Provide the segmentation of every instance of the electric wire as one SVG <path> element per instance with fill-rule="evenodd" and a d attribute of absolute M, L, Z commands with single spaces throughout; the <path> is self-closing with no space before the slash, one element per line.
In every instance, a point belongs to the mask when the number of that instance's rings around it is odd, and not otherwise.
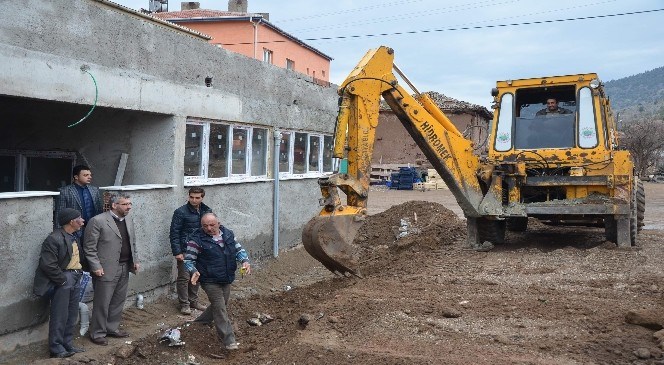
<path fill-rule="evenodd" d="M 95 88 L 95 97 L 94 102 L 91 108 L 87 114 L 77 122 L 73 123 L 67 127 L 69 128 L 73 127 L 79 124 L 85 120 L 91 115 L 97 104 L 98 96 L 98 86 L 95 78 L 87 69 L 83 69 L 81 70 L 85 72 L 92 78 Z"/>
<path fill-rule="evenodd" d="M 315 30 L 344 29 L 356 26 L 363 26 L 369 24 L 383 23 L 387 22 L 392 23 L 403 20 L 410 19 L 420 19 L 429 16 L 437 16 L 441 14 L 446 14 L 470 10 L 473 10 L 518 2 L 523 0 L 507 0 L 509 1 L 497 2 L 491 2 L 485 5 L 479 5 L 487 2 L 482 2 L 467 4 L 460 6 L 441 8 L 396 15 L 373 18 L 370 20 L 365 19 L 357 21 L 352 21 L 344 23 L 338 23 L 323 25 L 319 25 L 303 28 L 293 30 L 293 32 L 299 32 Z M 559 9 L 557 11 L 567 10 L 565 9 Z"/>
<path fill-rule="evenodd" d="M 623 16 L 644 14 L 664 11 L 664 7 L 659 9 L 654 9 L 638 11 L 619 13 L 600 15 L 571 18 L 565 18 L 549 20 L 534 21 L 477 26 L 454 27 L 448 28 L 422 30 L 398 32 L 369 34 L 344 36 L 309 38 L 303 38 L 302 41 L 316 41 L 343 40 L 378 37 L 401 35 L 409 35 L 423 33 L 430 33 L 485 29 L 502 28 L 530 25 L 550 24 L 583 20 L 599 19 Z M 267 44 L 291 42 L 291 40 L 272 40 L 270 41 L 226 43 L 214 43 L 225 46 L 259 44 Z"/>

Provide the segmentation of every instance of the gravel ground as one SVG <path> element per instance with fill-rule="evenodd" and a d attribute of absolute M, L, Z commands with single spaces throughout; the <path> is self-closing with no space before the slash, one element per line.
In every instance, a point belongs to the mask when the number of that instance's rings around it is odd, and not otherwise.
<path fill-rule="evenodd" d="M 83 338 L 76 341 L 89 350 L 59 363 L 117 364 L 390 364 L 664 364 L 663 345 L 653 337 L 664 323 L 664 233 L 659 218 L 664 212 L 664 184 L 647 184 L 646 226 L 639 237 L 637 248 L 619 249 L 604 240 L 603 229 L 582 227 L 550 227 L 531 220 L 527 233 L 509 233 L 507 243 L 487 252 L 476 252 L 466 248 L 464 221 L 458 218 L 460 211 L 449 191 L 372 191 L 370 205 L 371 215 L 358 237 L 365 259 L 362 278 L 336 278 L 299 248 L 283 253 L 278 260 L 257 264 L 253 274 L 236 281 L 230 308 L 241 350 L 230 353 L 222 349 L 213 328 L 187 322 L 191 317 L 177 315 L 173 299 L 151 304 L 144 309 L 128 308 L 125 312 L 125 327 L 133 334 L 130 345 L 114 339 L 108 347 L 95 346 Z M 54 360 L 42 360 L 46 353 L 44 344 L 19 351 L 8 363 L 58 363 Z M 180 325 L 185 346 L 173 348 L 157 341 L 164 329 Z M 273 320 L 258 327 L 246 323 L 258 313 L 270 315 Z M 405 218 L 410 235 L 398 240 L 394 238 Z"/>

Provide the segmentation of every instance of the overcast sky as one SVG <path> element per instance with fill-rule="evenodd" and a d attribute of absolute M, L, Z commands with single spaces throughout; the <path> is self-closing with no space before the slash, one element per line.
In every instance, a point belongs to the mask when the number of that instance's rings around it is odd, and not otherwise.
<path fill-rule="evenodd" d="M 525 0 L 466 1 L 458 0 L 365 0 L 361 1 L 345 0 L 248 0 L 248 12 L 270 13 L 270 22 L 333 58 L 330 74 L 332 83 L 340 83 L 369 49 L 384 45 L 395 49 L 395 63 L 420 91 L 436 91 L 451 97 L 489 107 L 491 101 L 490 90 L 498 80 L 594 72 L 605 82 L 664 66 L 664 10 L 632 15 L 602 16 L 664 9 L 664 0 L 559 0 L 555 1 Z M 227 10 L 228 0 L 198 0 L 204 9 Z M 148 0 L 114 0 L 133 9 L 148 8 Z M 180 11 L 180 1 L 169 0 L 170 11 Z M 595 17 L 594 19 L 559 21 L 556 20 Z M 462 27 L 479 27 L 479 29 L 453 30 Z M 522 24 L 541 21 L 555 21 L 542 24 Z M 490 27 L 514 23 L 523 25 Z M 385 36 L 367 36 L 381 33 L 392 34 Z M 361 36 L 351 39 L 338 37 Z M 393 33 L 415 32 L 399 35 Z"/>

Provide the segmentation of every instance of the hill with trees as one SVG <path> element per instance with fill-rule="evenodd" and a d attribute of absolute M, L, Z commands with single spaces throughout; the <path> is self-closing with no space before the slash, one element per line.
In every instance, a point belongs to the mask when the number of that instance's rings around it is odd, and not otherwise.
<path fill-rule="evenodd" d="M 653 114 L 660 118 L 664 118 L 664 66 L 658 68 L 631 76 L 606 82 L 605 89 L 611 100 L 612 107 L 616 112 L 620 112 L 624 116 L 635 116 L 642 113 Z"/>
<path fill-rule="evenodd" d="M 618 120 L 618 127 L 622 132 L 621 144 L 630 151 L 634 159 L 636 169 L 639 175 L 644 176 L 655 173 L 664 173 L 664 66 L 655 69 L 621 79 L 605 82 L 605 89 L 610 98 L 612 106 L 615 112 L 619 113 Z"/>

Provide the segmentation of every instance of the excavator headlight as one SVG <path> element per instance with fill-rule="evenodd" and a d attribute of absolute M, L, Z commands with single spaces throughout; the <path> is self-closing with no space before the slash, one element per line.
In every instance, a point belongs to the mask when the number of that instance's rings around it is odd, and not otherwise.
<path fill-rule="evenodd" d="M 590 87 L 593 89 L 597 89 L 600 85 L 601 84 L 600 80 L 595 78 L 590 81 Z"/>

